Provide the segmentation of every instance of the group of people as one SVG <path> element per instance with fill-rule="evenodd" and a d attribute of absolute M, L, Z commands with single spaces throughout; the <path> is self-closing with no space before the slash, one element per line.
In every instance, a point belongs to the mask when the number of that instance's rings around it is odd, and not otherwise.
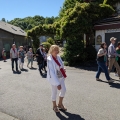
<path fill-rule="evenodd" d="M 53 110 L 56 112 L 60 112 L 59 108 L 66 111 L 67 109 L 63 104 L 63 99 L 65 95 L 66 92 L 65 79 L 67 77 L 63 62 L 61 58 L 58 54 L 59 54 L 59 47 L 56 45 L 52 45 L 49 50 L 48 55 L 47 54 L 45 51 L 45 49 L 42 44 L 41 44 L 37 50 L 36 55 L 37 61 L 39 68 L 40 73 L 42 74 L 42 70 L 44 69 L 47 74 L 47 79 L 51 85 L 52 92 L 52 96 Z M 106 49 L 107 47 L 106 43 L 102 43 L 100 48 L 97 54 L 97 58 L 98 70 L 96 75 L 96 79 L 97 81 L 100 80 L 99 78 L 102 71 L 104 71 L 106 78 L 110 84 L 111 83 L 115 81 L 110 77 L 109 73 L 110 73 L 114 64 L 115 69 L 115 75 L 120 77 L 120 43 L 119 41 L 116 50 L 114 46 L 116 39 L 115 37 L 111 37 L 110 40 L 111 43 L 108 48 L 108 53 Z M 22 46 L 20 46 L 20 48 L 17 52 L 16 46 L 14 43 L 10 51 L 10 56 L 12 63 L 12 69 L 14 72 L 14 61 L 16 64 L 16 71 L 18 71 L 18 64 L 17 62 L 19 58 L 19 68 L 21 69 L 23 68 L 25 53 Z M 27 53 L 28 65 L 27 63 L 28 68 L 30 63 L 31 63 L 31 68 L 33 64 L 33 54 L 32 49 L 31 47 Z M 59 96 L 59 101 L 57 105 L 56 101 L 57 93 L 58 89 L 60 91 Z M 47 64 L 47 72 L 45 67 Z M 4 55 L 4 52 L 3 53 Z"/>
<path fill-rule="evenodd" d="M 65 70 L 63 62 L 61 58 L 58 54 L 59 54 L 59 47 L 56 45 L 52 45 L 49 50 L 48 54 L 47 55 L 46 50 L 42 44 L 40 44 L 40 45 L 36 52 L 36 58 L 38 65 L 39 70 L 42 76 L 43 73 L 42 72 L 43 68 L 44 70 L 47 74 L 47 79 L 51 85 L 52 92 L 52 96 L 53 110 L 56 112 L 60 112 L 59 108 L 66 111 L 67 109 L 63 104 L 63 99 L 65 95 L 66 91 L 65 80 L 66 76 L 67 78 L 66 74 L 66 70 Z M 12 64 L 12 71 L 15 71 L 14 68 L 14 61 L 16 66 L 16 71 L 18 72 L 19 72 L 18 67 L 18 60 L 19 62 L 19 69 L 22 70 L 24 65 L 24 62 L 25 54 L 27 55 L 28 63 L 27 62 L 27 67 L 29 67 L 30 62 L 31 64 L 31 69 L 33 66 L 33 58 L 34 54 L 33 53 L 32 48 L 29 48 L 29 51 L 26 53 L 22 45 L 21 47 L 20 45 L 19 50 L 17 49 L 15 44 L 13 44 L 11 49 L 10 52 L 10 56 Z M 59 96 L 59 101 L 57 105 L 56 101 L 57 93 L 58 89 L 60 91 Z M 6 53 L 5 49 L 3 49 L 2 54 L 4 61 L 6 58 Z M 47 65 L 47 69 L 46 71 L 46 67 Z"/>
<path fill-rule="evenodd" d="M 29 48 L 29 51 L 26 53 L 23 47 L 24 46 L 20 46 L 18 50 L 17 49 L 15 44 L 13 44 L 11 49 L 10 52 L 10 56 L 12 64 L 12 71 L 15 72 L 14 67 L 14 61 L 16 66 L 16 70 L 18 73 L 20 68 L 21 72 L 24 68 L 23 69 L 24 64 L 25 54 L 27 57 L 27 61 L 28 59 L 27 66 L 28 68 L 33 68 L 33 64 L 34 56 L 32 48 Z M 45 51 L 45 47 L 44 49 L 42 44 L 41 44 L 36 53 L 37 60 L 40 72 L 42 75 L 42 70 L 44 69 L 46 73 L 46 69 L 45 69 L 47 62 L 46 63 L 47 59 L 47 55 Z M 19 62 L 19 70 L 18 67 L 18 60 Z M 30 67 L 29 66 L 30 63 Z"/>
<path fill-rule="evenodd" d="M 36 56 L 39 69 L 39 70 L 42 76 L 42 70 L 44 69 L 47 74 L 47 79 L 51 85 L 52 92 L 52 96 L 53 110 L 56 112 L 60 112 L 59 109 L 66 110 L 68 109 L 63 105 L 63 99 L 65 95 L 66 90 L 65 83 L 66 74 L 66 70 L 65 70 L 63 62 L 61 58 L 58 54 L 59 54 L 59 47 L 57 45 L 53 45 L 51 46 L 47 57 L 47 52 L 46 54 L 45 49 L 42 44 L 41 44 L 37 50 L 36 52 Z M 14 72 L 14 61 L 16 65 L 16 71 L 18 71 L 18 62 L 17 62 L 19 59 L 19 68 L 22 69 L 23 69 L 24 60 L 25 56 L 25 51 L 23 50 L 23 46 L 20 46 L 18 51 L 16 48 L 16 46 L 17 45 L 13 44 L 11 49 L 10 52 L 10 56 L 12 63 L 12 69 Z M 31 63 L 31 68 L 33 64 L 33 54 L 32 49 L 31 47 L 27 53 L 28 65 L 27 63 L 28 68 L 30 63 Z M 59 90 L 60 91 L 59 96 L 59 100 L 58 105 L 56 104 L 57 90 Z M 47 72 L 45 67 L 47 64 Z"/>
<path fill-rule="evenodd" d="M 120 80 L 120 65 L 119 67 L 120 63 L 120 42 L 118 42 L 117 47 L 115 50 L 115 46 L 114 46 L 116 42 L 116 38 L 115 37 L 111 37 L 110 40 L 111 43 L 108 48 L 108 54 L 106 49 L 107 47 L 106 43 L 102 43 L 101 46 L 101 48 L 99 50 L 97 54 L 97 58 L 98 70 L 96 75 L 96 79 L 97 81 L 100 80 L 99 77 L 102 71 L 104 71 L 106 78 L 108 81 L 108 82 L 112 83 L 110 82 L 114 82 L 115 81 L 111 78 L 109 73 L 110 73 L 114 65 L 115 69 L 114 70 L 116 76 L 118 76 Z"/>
<path fill-rule="evenodd" d="M 22 70 L 23 70 L 24 60 L 26 52 L 24 51 L 23 46 L 20 46 L 18 50 L 17 49 L 15 44 L 13 44 L 11 49 L 10 52 L 10 56 L 12 64 L 12 71 L 14 72 L 15 71 L 14 68 L 14 61 L 16 66 L 16 71 L 19 72 L 18 67 L 18 60 L 19 62 L 19 69 Z M 33 64 L 33 55 L 32 48 L 29 48 L 29 51 L 27 52 L 28 66 L 31 61 L 31 68 Z M 30 53 L 32 54 L 29 54 Z"/>

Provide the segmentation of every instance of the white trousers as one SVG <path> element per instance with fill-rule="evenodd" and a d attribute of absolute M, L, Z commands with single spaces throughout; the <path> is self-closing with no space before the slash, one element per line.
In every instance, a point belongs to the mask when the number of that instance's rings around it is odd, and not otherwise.
<path fill-rule="evenodd" d="M 21 58 L 19 58 L 19 68 L 22 69 L 23 68 L 23 64 L 25 64 L 21 62 Z"/>
<path fill-rule="evenodd" d="M 61 87 L 60 94 L 59 92 L 59 97 L 64 97 L 66 92 L 66 88 L 65 84 L 64 80 L 65 81 L 62 77 L 61 79 L 59 79 Z M 56 101 L 57 94 L 58 88 L 57 90 L 57 86 L 53 86 L 52 84 L 52 101 Z"/>

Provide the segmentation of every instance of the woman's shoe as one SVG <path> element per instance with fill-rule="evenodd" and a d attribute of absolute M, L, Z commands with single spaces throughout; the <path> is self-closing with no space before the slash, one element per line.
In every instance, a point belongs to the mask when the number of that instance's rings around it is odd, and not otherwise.
<path fill-rule="evenodd" d="M 101 81 L 101 79 L 97 78 L 96 77 L 96 81 Z"/>
<path fill-rule="evenodd" d="M 59 113 L 60 112 L 58 108 L 56 107 L 58 106 L 54 107 L 53 108 L 54 112 Z"/>
<path fill-rule="evenodd" d="M 67 111 L 67 107 L 66 109 L 65 106 L 61 105 L 58 105 L 58 108 L 61 110 Z"/>

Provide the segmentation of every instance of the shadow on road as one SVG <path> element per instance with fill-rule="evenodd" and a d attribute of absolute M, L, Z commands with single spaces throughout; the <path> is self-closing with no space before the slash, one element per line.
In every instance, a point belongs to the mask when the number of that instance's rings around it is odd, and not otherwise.
<path fill-rule="evenodd" d="M 97 82 L 102 82 L 107 83 L 111 86 L 109 87 L 120 89 L 120 84 L 118 83 L 110 83 L 106 81 L 100 80 Z M 120 82 L 119 80 L 113 80 L 116 81 Z"/>
<path fill-rule="evenodd" d="M 61 111 L 66 115 L 64 116 L 60 113 L 56 113 L 56 116 L 61 120 L 86 120 L 79 115 L 75 114 L 73 114 L 65 111 Z M 65 117 L 66 116 L 68 117 Z"/>
<path fill-rule="evenodd" d="M 95 71 L 95 73 L 98 69 L 98 67 L 96 66 L 78 66 L 80 67 L 75 67 L 75 68 L 83 70 L 91 71 Z"/>
<path fill-rule="evenodd" d="M 33 68 L 28 68 L 31 70 L 37 70 L 37 68 L 31 67 Z"/>
<path fill-rule="evenodd" d="M 23 69 L 25 68 L 21 69 L 21 71 L 28 72 L 28 69 Z"/>

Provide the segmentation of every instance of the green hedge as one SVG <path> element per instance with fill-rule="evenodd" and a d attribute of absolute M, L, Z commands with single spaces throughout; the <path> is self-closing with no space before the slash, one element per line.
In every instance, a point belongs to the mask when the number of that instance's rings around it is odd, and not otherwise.
<path fill-rule="evenodd" d="M 50 49 L 51 45 L 49 42 L 44 42 L 42 43 L 44 47 L 45 48 L 48 50 Z"/>
<path fill-rule="evenodd" d="M 47 42 L 51 44 L 52 45 L 56 44 L 55 43 L 54 41 L 50 36 L 47 40 Z"/>

